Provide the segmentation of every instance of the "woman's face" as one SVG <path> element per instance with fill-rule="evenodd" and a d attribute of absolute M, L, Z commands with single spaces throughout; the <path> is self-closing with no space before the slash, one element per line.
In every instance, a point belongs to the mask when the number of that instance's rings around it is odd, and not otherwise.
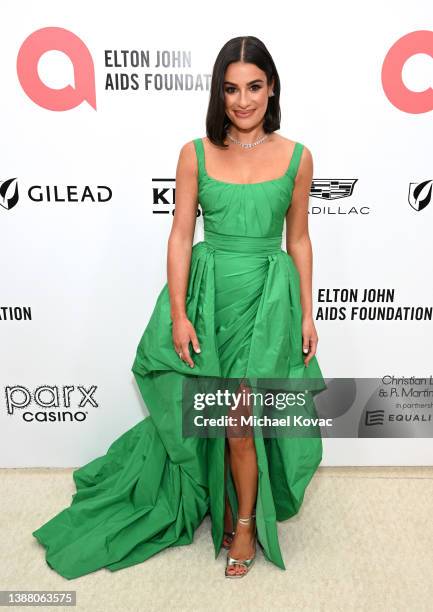
<path fill-rule="evenodd" d="M 271 94 L 273 89 L 273 81 L 268 86 L 266 80 L 266 74 L 254 64 L 239 61 L 230 63 L 225 72 L 224 86 L 225 111 L 231 122 L 240 130 L 250 130 L 254 128 L 262 122 L 268 105 L 268 98 Z"/>

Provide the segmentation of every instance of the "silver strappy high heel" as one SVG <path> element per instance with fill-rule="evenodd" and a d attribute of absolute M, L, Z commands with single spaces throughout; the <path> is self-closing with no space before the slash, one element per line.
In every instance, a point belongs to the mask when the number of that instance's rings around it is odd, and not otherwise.
<path fill-rule="evenodd" d="M 233 540 L 235 534 L 235 530 L 231 531 L 224 531 L 223 534 L 223 538 L 222 547 L 227 550 L 229 550 Z M 255 511 L 252 515 L 252 519 L 256 517 Z"/>
<path fill-rule="evenodd" d="M 225 578 L 241 578 L 247 574 L 252 566 L 255 560 L 256 554 L 255 550 L 254 556 L 249 559 L 238 559 L 232 558 L 228 553 L 227 557 L 225 571 Z M 239 565 L 244 567 L 245 571 L 240 574 L 232 574 L 227 571 L 229 567 Z M 254 511 L 254 513 L 248 517 L 242 518 L 238 518 L 238 522 L 244 525 L 248 525 L 253 518 L 254 520 L 256 515 Z"/>

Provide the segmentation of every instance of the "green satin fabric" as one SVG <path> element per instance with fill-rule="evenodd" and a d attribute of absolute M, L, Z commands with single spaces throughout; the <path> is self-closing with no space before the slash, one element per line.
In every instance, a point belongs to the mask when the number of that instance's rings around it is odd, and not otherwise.
<path fill-rule="evenodd" d="M 187 314 L 197 333 L 202 353 L 190 352 L 196 366 L 192 369 L 180 359 L 173 348 L 168 285 L 163 286 L 137 348 L 132 370 L 149 415 L 114 441 L 105 454 L 73 472 L 76 491 L 70 505 L 32 533 L 46 549 L 46 560 L 50 567 L 66 578 L 72 579 L 104 567 L 113 571 L 141 562 L 167 547 L 191 544 L 197 528 L 208 512 L 211 518 L 211 535 L 216 557 L 220 552 L 223 535 L 224 498 L 224 438 L 182 437 L 182 384 L 185 376 L 310 379 L 315 385 L 309 387 L 313 395 L 326 388 L 316 356 L 304 367 L 302 347 L 299 274 L 291 257 L 281 248 L 283 223 L 290 201 L 303 146 L 298 142 L 286 173 L 278 179 L 254 184 L 240 184 L 218 181 L 207 174 L 202 139 L 194 139 L 199 171 L 199 198 L 204 214 L 205 239 L 193 245 L 186 299 Z M 256 507 L 257 534 L 266 557 L 278 567 L 285 569 L 278 539 L 277 521 L 285 520 L 299 512 L 306 488 L 322 459 L 322 442 L 320 437 L 255 438 L 258 469 L 258 491 Z M 232 507 L 237 512 L 236 491 L 229 471 L 227 488 Z"/>

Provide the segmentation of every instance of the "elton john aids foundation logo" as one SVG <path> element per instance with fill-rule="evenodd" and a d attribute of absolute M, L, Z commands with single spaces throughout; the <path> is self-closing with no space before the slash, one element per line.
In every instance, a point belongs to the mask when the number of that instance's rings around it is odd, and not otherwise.
<path fill-rule="evenodd" d="M 56 111 L 65 111 L 76 107 L 85 101 L 96 110 L 96 99 L 94 66 L 92 57 L 88 49 L 81 39 L 69 30 L 57 27 L 46 27 L 38 30 L 29 35 L 24 41 L 19 50 L 17 58 L 17 73 L 22 89 L 33 102 L 46 109 Z M 58 89 L 50 87 L 41 80 L 38 73 L 38 63 L 43 54 L 52 50 L 61 52 L 67 55 L 72 64 L 74 73 L 74 83 Z"/>
<path fill-rule="evenodd" d="M 433 110 L 433 88 L 427 87 L 422 91 L 414 91 L 408 88 L 403 81 L 403 69 L 406 62 L 415 55 L 422 54 L 427 55 L 433 58 L 433 31 L 424 30 L 420 30 L 406 34 L 395 42 L 389 50 L 383 62 L 381 78 L 384 92 L 388 99 L 395 107 L 404 112 L 414 114 L 426 113 Z"/>

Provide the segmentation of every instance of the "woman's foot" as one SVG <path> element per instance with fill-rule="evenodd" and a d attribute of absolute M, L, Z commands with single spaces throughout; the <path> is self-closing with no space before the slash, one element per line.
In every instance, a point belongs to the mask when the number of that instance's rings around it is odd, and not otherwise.
<path fill-rule="evenodd" d="M 230 505 L 226 494 L 225 502 L 224 525 L 224 530 L 222 546 L 228 550 L 232 543 L 234 535 L 233 517 Z"/>
<path fill-rule="evenodd" d="M 255 557 L 256 551 L 256 531 L 255 514 L 243 519 L 238 519 L 235 535 L 229 550 L 228 557 L 240 563 L 227 563 L 226 570 L 226 576 L 242 576 L 248 571 Z"/>

